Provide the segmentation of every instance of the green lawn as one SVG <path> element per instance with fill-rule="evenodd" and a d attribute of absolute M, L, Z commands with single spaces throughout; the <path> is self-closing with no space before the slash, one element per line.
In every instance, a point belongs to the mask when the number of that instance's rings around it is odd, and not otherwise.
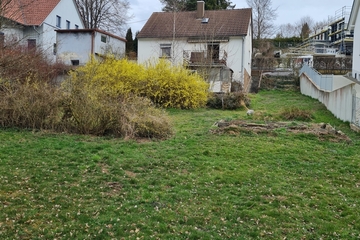
<path fill-rule="evenodd" d="M 126 141 L 117 139 L 6 129 L 0 130 L 0 239 L 314 239 L 360 239 L 360 135 L 349 130 L 349 124 L 337 120 L 320 103 L 297 92 L 265 91 L 253 96 L 251 108 L 269 120 L 276 119 L 282 108 L 293 106 L 313 110 L 314 122 L 327 122 L 346 133 L 352 139 L 351 143 L 320 140 L 314 135 L 288 133 L 284 131 L 257 134 L 250 132 L 243 132 L 237 135 L 212 134 L 213 124 L 220 119 L 250 119 L 245 110 L 229 111 L 200 109 L 196 110 L 169 110 L 176 132 L 174 137 L 165 141 Z"/>

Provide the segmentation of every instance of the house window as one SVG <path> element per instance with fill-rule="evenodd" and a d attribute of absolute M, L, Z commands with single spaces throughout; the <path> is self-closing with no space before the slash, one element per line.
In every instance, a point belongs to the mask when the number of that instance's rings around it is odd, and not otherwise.
<path fill-rule="evenodd" d="M 57 45 L 55 42 L 53 45 L 53 54 L 56 55 L 57 53 Z"/>
<path fill-rule="evenodd" d="M 160 58 L 161 57 L 170 58 L 171 56 L 171 44 L 160 44 L 161 54 Z"/>
<path fill-rule="evenodd" d="M 28 50 L 32 50 L 35 51 L 36 49 L 36 39 L 29 39 L 27 40 L 28 44 Z"/>
<path fill-rule="evenodd" d="M 61 17 L 57 15 L 56 18 L 56 27 L 61 28 Z"/>
<path fill-rule="evenodd" d="M 75 29 L 79 29 L 79 26 L 75 24 Z"/>
<path fill-rule="evenodd" d="M 101 35 L 101 42 L 102 42 L 106 43 L 107 41 L 107 37 L 105 35 Z"/>
<path fill-rule="evenodd" d="M 79 64 L 79 60 L 71 60 L 72 65 L 74 66 L 78 66 Z"/>
<path fill-rule="evenodd" d="M 208 47 L 208 57 L 215 62 L 217 62 L 221 59 L 219 57 L 220 51 L 220 45 L 217 43 L 213 43 L 215 44 L 209 44 Z"/>
<path fill-rule="evenodd" d="M 70 21 L 66 20 L 66 28 L 69 29 L 70 29 Z"/>

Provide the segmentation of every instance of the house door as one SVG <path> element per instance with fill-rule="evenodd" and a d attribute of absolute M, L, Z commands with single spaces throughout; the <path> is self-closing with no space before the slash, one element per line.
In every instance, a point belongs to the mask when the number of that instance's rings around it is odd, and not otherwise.
<path fill-rule="evenodd" d="M 28 50 L 31 51 L 35 51 L 36 49 L 36 39 L 29 39 L 27 40 L 28 44 Z"/>
<path fill-rule="evenodd" d="M 208 54 L 210 55 L 207 55 L 211 58 L 212 62 L 219 62 L 219 58 L 220 46 L 217 42 L 216 44 L 209 44 L 208 47 Z"/>

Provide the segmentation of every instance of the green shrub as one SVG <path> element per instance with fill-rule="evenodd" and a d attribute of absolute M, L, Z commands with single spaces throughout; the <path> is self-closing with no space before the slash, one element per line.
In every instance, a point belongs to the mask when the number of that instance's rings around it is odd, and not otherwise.
<path fill-rule="evenodd" d="M 211 108 L 220 109 L 227 109 L 231 110 L 236 109 L 242 107 L 248 107 L 250 104 L 250 100 L 244 93 L 240 92 L 232 92 L 228 93 L 214 93 L 210 95 L 207 102 L 207 106 Z"/>

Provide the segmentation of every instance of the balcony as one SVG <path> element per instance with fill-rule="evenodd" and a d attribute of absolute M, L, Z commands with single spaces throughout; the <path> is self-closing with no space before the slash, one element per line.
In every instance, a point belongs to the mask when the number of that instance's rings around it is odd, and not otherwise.
<path fill-rule="evenodd" d="M 183 53 L 183 58 L 184 64 L 188 65 L 189 66 L 226 66 L 227 62 L 227 54 L 225 50 L 210 50 L 200 51 L 184 50 Z"/>

